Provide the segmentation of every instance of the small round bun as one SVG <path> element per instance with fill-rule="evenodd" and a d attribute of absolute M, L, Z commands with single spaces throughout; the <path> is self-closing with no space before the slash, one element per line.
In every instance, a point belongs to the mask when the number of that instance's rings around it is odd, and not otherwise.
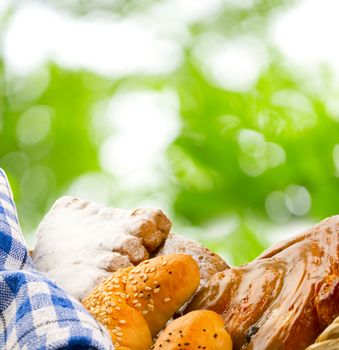
<path fill-rule="evenodd" d="M 197 311 L 193 311 L 171 322 L 161 334 L 151 349 L 156 350 L 176 350 L 180 349 L 191 350 L 201 349 L 226 350 L 232 350 L 232 341 L 230 336 L 224 327 L 224 323 L 221 317 L 216 312 L 205 310 L 199 310 Z"/>

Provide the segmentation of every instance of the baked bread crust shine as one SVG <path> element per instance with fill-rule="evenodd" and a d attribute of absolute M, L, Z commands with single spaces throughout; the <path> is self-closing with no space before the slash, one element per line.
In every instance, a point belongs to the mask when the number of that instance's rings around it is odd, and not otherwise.
<path fill-rule="evenodd" d="M 250 350 L 285 349 L 302 350 L 312 344 L 323 328 L 329 324 L 338 315 L 339 287 L 339 216 L 334 216 L 322 222 L 304 233 L 270 248 L 252 262 L 242 266 L 233 268 L 217 274 L 210 281 L 194 298 L 187 311 L 202 309 L 214 310 L 222 316 L 225 322 L 225 326 L 232 338 L 235 350 Z"/>

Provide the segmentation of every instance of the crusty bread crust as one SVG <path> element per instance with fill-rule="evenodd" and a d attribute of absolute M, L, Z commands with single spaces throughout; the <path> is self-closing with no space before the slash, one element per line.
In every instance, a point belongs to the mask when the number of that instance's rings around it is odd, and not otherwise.
<path fill-rule="evenodd" d="M 173 254 L 187 254 L 192 256 L 197 263 L 199 267 L 200 271 L 200 285 L 199 290 L 203 286 L 209 281 L 212 276 L 218 272 L 223 271 L 229 268 L 229 267 L 223 259 L 215 253 L 206 248 L 199 243 L 193 240 L 176 234 L 170 233 L 167 237 L 160 249 L 156 252 L 155 256 L 159 256 Z"/>

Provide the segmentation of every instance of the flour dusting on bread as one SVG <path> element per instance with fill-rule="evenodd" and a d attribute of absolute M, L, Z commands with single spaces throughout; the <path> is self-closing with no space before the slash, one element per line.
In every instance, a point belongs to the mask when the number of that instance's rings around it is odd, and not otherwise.
<path fill-rule="evenodd" d="M 150 254 L 158 248 L 166 238 L 171 228 L 171 222 L 160 210 L 138 209 L 133 211 L 108 207 L 100 204 L 90 203 L 74 197 L 62 197 L 55 204 L 39 225 L 37 241 L 33 254 L 33 258 L 36 268 L 55 281 L 70 294 L 80 300 L 91 291 L 98 283 L 117 269 L 139 263 L 149 258 Z"/>

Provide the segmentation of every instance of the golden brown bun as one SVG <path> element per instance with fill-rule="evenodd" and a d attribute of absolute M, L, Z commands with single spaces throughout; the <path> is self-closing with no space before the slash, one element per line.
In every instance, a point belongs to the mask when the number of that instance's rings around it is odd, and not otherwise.
<path fill-rule="evenodd" d="M 126 293 L 134 296 L 127 300 L 130 306 L 137 305 L 143 314 L 145 319 L 149 326 L 153 337 L 164 327 L 167 322 L 173 315 L 193 294 L 199 285 L 200 278 L 198 265 L 191 256 L 182 254 L 172 254 L 174 255 L 161 256 L 148 260 L 131 269 L 126 286 Z"/>
<path fill-rule="evenodd" d="M 169 324 L 161 334 L 152 348 L 155 350 L 175 350 L 179 349 L 190 350 L 202 349 L 225 350 L 232 350 L 232 341 L 230 336 L 224 328 L 224 324 L 222 318 L 217 314 L 215 312 L 203 310 L 191 312 L 184 316 L 177 319 Z"/>
<path fill-rule="evenodd" d="M 99 285 L 83 300 L 83 304 L 88 311 L 100 322 L 106 327 L 110 334 L 116 350 L 146 350 L 152 345 L 152 337 L 148 326 L 141 313 L 130 306 L 126 303 L 125 286 L 131 268 L 127 268 L 118 271 L 104 281 Z"/>
<path fill-rule="evenodd" d="M 105 325 L 110 333 L 115 347 L 120 350 L 124 347 L 133 350 L 146 350 L 152 345 L 151 335 L 156 335 L 173 315 L 191 296 L 199 285 L 199 267 L 191 256 L 176 254 L 163 257 L 158 257 L 144 262 L 135 268 L 131 267 L 119 270 L 96 287 L 83 301 L 84 306 L 97 320 Z"/>

